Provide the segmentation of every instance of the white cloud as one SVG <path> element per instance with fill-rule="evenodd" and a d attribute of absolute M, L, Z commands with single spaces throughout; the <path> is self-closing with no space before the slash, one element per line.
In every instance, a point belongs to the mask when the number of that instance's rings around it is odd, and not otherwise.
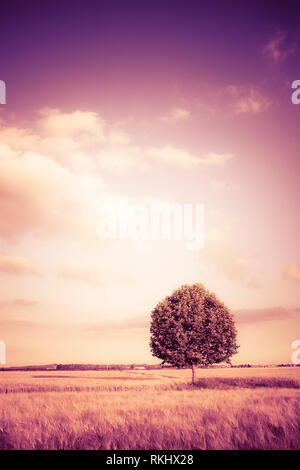
<path fill-rule="evenodd" d="M 227 161 L 231 160 L 233 158 L 233 154 L 229 153 L 225 153 L 221 154 L 213 152 L 211 152 L 201 158 L 200 159 L 200 164 L 203 164 L 213 166 L 220 168 L 224 167 Z"/>
<path fill-rule="evenodd" d="M 141 148 L 137 146 L 123 147 L 121 149 L 117 146 L 111 146 L 103 149 L 100 149 L 98 153 L 97 168 L 121 173 L 125 173 L 132 169 L 138 169 L 142 171 L 148 167 L 147 163 L 143 155 Z"/>
<path fill-rule="evenodd" d="M 298 264 L 294 261 L 292 261 L 285 269 L 283 275 L 284 278 L 289 280 L 296 281 L 300 281 L 300 268 Z"/>
<path fill-rule="evenodd" d="M 212 181 L 211 182 L 211 187 L 215 190 L 217 191 L 225 189 L 226 190 L 235 189 L 239 189 L 241 185 L 237 184 L 231 184 L 223 180 L 214 180 Z"/>
<path fill-rule="evenodd" d="M 64 113 L 57 109 L 47 108 L 41 111 L 42 117 L 38 123 L 38 127 L 49 136 L 50 135 L 69 137 L 80 140 L 93 139 L 99 142 L 105 140 L 104 132 L 106 123 L 98 114 L 93 112 L 79 111 L 79 110 L 69 113 Z"/>
<path fill-rule="evenodd" d="M 129 145 L 130 141 L 130 137 L 128 133 L 119 129 L 112 129 L 109 134 L 109 140 L 112 144 L 124 146 Z"/>
<path fill-rule="evenodd" d="M 286 59 L 290 55 L 294 54 L 296 50 L 297 43 L 296 41 L 290 42 L 287 37 L 287 35 L 283 32 L 277 32 L 273 38 L 269 40 L 269 42 L 264 46 L 263 50 L 263 54 L 270 59 L 273 63 L 277 64 Z"/>
<path fill-rule="evenodd" d="M 155 159 L 181 168 L 190 169 L 205 166 L 222 168 L 233 154 L 220 154 L 212 152 L 200 157 L 192 155 L 187 151 L 170 146 L 142 150 L 139 146 L 131 144 L 129 135 L 118 126 L 109 125 L 95 113 L 79 111 L 68 113 L 48 109 L 43 111 L 42 116 L 32 128 L 21 128 L 5 126 L 0 126 L 0 237 L 12 241 L 18 240 L 28 233 L 46 237 L 57 233 L 74 234 L 85 239 L 95 228 L 95 210 L 101 193 L 105 187 L 102 177 L 103 171 L 120 172 L 126 173 L 130 170 L 142 171 L 150 167 Z"/>
<path fill-rule="evenodd" d="M 26 258 L 18 256 L 14 256 L 3 253 L 0 253 L 0 272 L 3 273 L 13 275 L 27 275 L 40 276 L 41 274 L 40 268 L 32 261 Z"/>
<path fill-rule="evenodd" d="M 225 92 L 230 98 L 229 106 L 235 114 L 255 114 L 263 112 L 267 110 L 271 105 L 270 99 L 263 95 L 263 93 L 256 87 L 252 85 L 247 85 L 241 86 L 231 85 L 225 88 Z"/>
<path fill-rule="evenodd" d="M 112 125 L 108 125 L 97 113 L 78 111 L 65 113 L 57 109 L 47 109 L 42 111 L 42 118 L 31 128 L 24 129 L 13 127 L 0 127 L 0 138 L 2 143 L 8 145 L 11 149 L 24 152 L 28 151 L 50 157 L 62 166 L 78 173 L 87 172 L 100 173 L 101 170 L 125 172 L 134 168 L 144 170 L 145 166 L 142 149 L 130 144 L 130 137 L 126 131 Z"/>
<path fill-rule="evenodd" d="M 158 148 L 152 148 L 147 151 L 147 154 L 151 157 L 157 160 L 165 162 L 182 168 L 189 169 L 196 167 L 199 163 L 199 159 L 196 157 L 191 155 L 186 151 L 176 148 L 170 145 L 164 147 Z"/>
<path fill-rule="evenodd" d="M 75 233 L 83 235 L 89 228 L 89 220 L 94 215 L 93 208 L 96 204 L 97 193 L 102 187 L 102 180 L 89 175 L 75 173 L 68 169 L 61 166 L 51 158 L 40 154 L 26 151 L 24 152 L 13 150 L 4 145 L 0 145 L 0 236 L 9 240 L 16 240 L 28 233 L 37 233 L 44 237 L 57 232 L 70 234 Z"/>
<path fill-rule="evenodd" d="M 260 288 L 260 285 L 252 275 L 250 268 L 248 267 L 246 258 L 242 253 L 242 249 L 230 240 L 230 230 L 212 229 L 207 233 L 204 246 L 204 255 L 208 261 L 215 265 L 218 270 L 229 280 L 242 283 L 245 287 L 256 288 Z"/>
<path fill-rule="evenodd" d="M 173 124 L 174 124 L 180 121 L 185 121 L 189 119 L 191 114 L 190 111 L 182 108 L 172 108 L 169 112 L 169 113 L 163 116 L 161 116 L 161 120 L 168 123 Z"/>
<path fill-rule="evenodd" d="M 104 266 L 90 267 L 75 266 L 63 266 L 59 268 L 58 272 L 61 278 L 65 280 L 77 282 L 81 282 L 89 284 L 93 286 L 98 286 L 105 282 L 105 283 L 110 282 L 125 283 L 132 282 L 133 278 L 127 273 Z"/>
<path fill-rule="evenodd" d="M 197 157 L 184 150 L 176 148 L 170 145 L 164 147 L 158 148 L 153 148 L 148 150 L 147 153 L 149 156 L 157 160 L 171 164 L 178 167 L 186 169 L 191 169 L 203 165 L 214 166 L 220 168 L 224 167 L 227 161 L 234 157 L 229 153 L 220 154 L 213 152 L 207 154 L 201 157 Z"/>

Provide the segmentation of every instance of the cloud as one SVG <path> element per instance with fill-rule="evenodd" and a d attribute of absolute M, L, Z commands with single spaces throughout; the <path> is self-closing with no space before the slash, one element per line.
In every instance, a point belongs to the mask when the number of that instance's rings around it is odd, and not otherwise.
<path fill-rule="evenodd" d="M 76 266 L 61 266 L 58 271 L 60 277 L 65 280 L 70 281 L 81 282 L 89 284 L 93 286 L 98 286 L 104 283 L 111 282 L 119 282 L 124 283 L 132 282 L 133 278 L 128 274 L 119 270 L 115 270 L 111 268 L 103 266 L 95 268 L 91 268 Z"/>
<path fill-rule="evenodd" d="M 262 287 L 259 283 L 255 278 L 251 278 L 253 279 L 249 279 L 244 282 L 244 285 L 247 287 L 257 289 L 261 289 Z"/>
<path fill-rule="evenodd" d="M 215 190 L 217 191 L 225 189 L 228 190 L 235 189 L 239 189 L 241 185 L 237 184 L 231 184 L 223 180 L 218 180 L 220 181 L 214 180 L 212 181 L 211 182 L 211 187 Z"/>
<path fill-rule="evenodd" d="M 255 114 L 263 112 L 269 109 L 271 105 L 270 99 L 263 95 L 261 91 L 256 87 L 252 85 L 247 85 L 241 86 L 231 85 L 225 88 L 225 92 L 231 99 L 229 106 L 235 114 Z"/>
<path fill-rule="evenodd" d="M 0 253 L 0 272 L 11 275 L 25 275 L 40 276 L 41 272 L 40 268 L 32 261 L 26 258 L 18 256 L 14 256 L 8 255 L 4 253 Z"/>
<path fill-rule="evenodd" d="M 212 152 L 207 154 L 202 157 L 197 157 L 184 150 L 176 148 L 170 145 L 164 147 L 158 148 L 153 148 L 148 150 L 147 153 L 150 157 L 163 162 L 185 169 L 192 169 L 201 166 L 213 166 L 219 168 L 225 167 L 226 162 L 233 158 L 233 154 L 227 153 L 221 154 Z"/>
<path fill-rule="evenodd" d="M 125 319 L 112 321 L 97 323 L 88 323 L 83 326 L 85 331 L 89 331 L 95 333 L 100 333 L 112 330 L 113 331 L 119 331 L 139 329 L 149 329 L 150 324 L 150 320 L 149 316 L 138 316 Z"/>
<path fill-rule="evenodd" d="M 122 319 L 94 322 L 81 322 L 75 321 L 71 322 L 61 321 L 53 322 L 42 321 L 10 314 L 9 316 L 0 316 L 0 325 L 2 328 L 7 327 L 20 328 L 21 330 L 25 328 L 50 332 L 52 331 L 57 332 L 65 331 L 82 334 L 84 333 L 98 335 L 112 333 L 117 335 L 123 332 L 127 334 L 131 331 L 135 333 L 138 331 L 148 331 L 150 326 L 150 319 L 149 315 L 140 315 Z M 279 321 L 299 318 L 300 308 L 286 308 L 279 306 L 275 307 L 256 309 L 239 309 L 231 310 L 237 325 L 255 324 L 257 323 Z"/>
<path fill-rule="evenodd" d="M 156 160 L 168 163 L 180 168 L 191 169 L 203 166 L 221 168 L 232 158 L 232 154 L 212 152 L 200 157 L 195 156 L 184 150 L 169 146 L 142 150 L 139 146 L 132 145 L 128 134 L 118 126 L 110 125 L 96 113 L 79 111 L 68 113 L 55 109 L 45 109 L 32 126 L 25 129 L 12 126 L 0 126 L 0 238 L 14 243 L 29 234 L 43 238 L 49 238 L 57 235 L 72 236 L 81 239 L 89 239 L 95 236 L 95 211 L 99 198 L 105 187 L 102 176 L 104 171 L 124 173 L 133 170 L 144 171 Z"/>
<path fill-rule="evenodd" d="M 285 60 L 289 56 L 295 53 L 297 45 L 297 41 L 293 41 L 292 43 L 288 40 L 287 35 L 283 32 L 278 31 L 275 35 L 263 48 L 263 54 L 268 58 L 275 64 Z"/>
<path fill-rule="evenodd" d="M 191 114 L 189 110 L 184 109 L 180 108 L 172 108 L 167 115 L 161 116 L 161 120 L 170 124 L 175 124 L 180 121 L 185 121 L 189 119 Z"/>
<path fill-rule="evenodd" d="M 101 170 L 105 170 L 124 173 L 133 168 L 145 169 L 146 165 L 142 157 L 142 152 L 141 148 L 130 144 L 130 137 L 128 133 L 120 128 L 110 125 L 96 113 L 90 112 L 76 111 L 72 113 L 64 113 L 59 110 L 48 109 L 44 111 L 45 117 L 38 122 L 38 127 L 46 137 L 44 141 L 49 150 L 49 144 L 53 146 L 52 156 L 60 162 L 75 170 L 80 171 L 84 170 L 98 172 Z M 57 153 L 57 146 L 64 150 Z"/>
<path fill-rule="evenodd" d="M 224 118 L 233 117 L 241 115 L 256 115 L 267 111 L 272 106 L 272 100 L 261 88 L 254 84 L 248 83 L 240 85 L 232 83 L 226 86 L 223 86 L 217 89 L 210 85 L 204 86 L 201 96 L 198 97 L 196 101 L 197 106 L 203 118 L 209 119 L 216 115 L 223 115 Z"/>
<path fill-rule="evenodd" d="M 148 150 L 148 155 L 153 158 L 157 160 L 162 161 L 182 168 L 189 169 L 194 168 L 199 165 L 199 161 L 197 157 L 191 155 L 187 152 L 169 145 L 164 147 L 158 148 L 153 148 Z"/>
<path fill-rule="evenodd" d="M 123 143 L 121 149 L 117 146 L 109 146 L 103 149 L 99 149 L 98 154 L 98 161 L 97 165 L 98 169 L 109 170 L 107 171 L 122 173 L 126 173 L 131 170 L 136 169 L 143 171 L 147 169 L 148 165 L 143 156 L 142 149 L 137 146 L 123 147 Z"/>
<path fill-rule="evenodd" d="M 14 150 L 0 143 L 0 237 L 14 242 L 30 232 L 44 236 L 48 236 L 55 233 L 77 234 L 84 234 L 89 228 L 88 222 L 93 216 L 93 202 L 96 206 L 96 197 L 99 190 L 102 186 L 102 179 L 87 175 L 77 174 L 68 169 L 63 167 L 49 157 L 34 152 Z"/>
<path fill-rule="evenodd" d="M 22 329 L 27 328 L 36 331 L 43 331 L 49 333 L 52 331 L 57 332 L 66 331 L 81 335 L 84 333 L 99 335 L 105 333 L 124 333 L 128 334 L 129 331 L 141 330 L 149 330 L 150 324 L 150 319 L 149 315 L 145 316 L 141 315 L 122 319 L 118 319 L 106 321 L 92 322 L 84 322 L 75 321 L 71 322 L 61 321 L 45 321 L 37 320 L 27 316 L 21 316 L 11 313 L 8 315 L 1 315 L 0 320 L 0 324 L 1 328 L 17 328 Z"/>
<path fill-rule="evenodd" d="M 225 153 L 221 154 L 213 152 L 211 152 L 199 159 L 201 164 L 205 165 L 214 166 L 218 168 L 223 168 L 227 162 L 233 158 L 233 154 L 229 153 Z"/>
<path fill-rule="evenodd" d="M 285 269 L 283 273 L 284 280 L 285 279 L 295 281 L 300 281 L 300 268 L 296 262 L 292 261 Z"/>
<path fill-rule="evenodd" d="M 203 251 L 204 255 L 208 261 L 215 265 L 218 270 L 229 280 L 242 283 L 246 287 L 255 288 L 259 288 L 260 286 L 256 279 L 253 276 L 245 258 L 242 254 L 241 249 L 229 239 L 229 232 L 226 230 L 213 229 L 207 233 Z"/>
<path fill-rule="evenodd" d="M 238 323 L 254 323 L 266 321 L 287 320 L 285 319 L 296 317 L 299 315 L 299 309 L 297 308 L 293 309 L 289 309 L 285 308 L 279 306 L 279 307 L 260 309 L 240 309 L 232 311 L 237 322 Z"/>
<path fill-rule="evenodd" d="M 11 149 L 23 152 L 27 151 L 48 157 L 55 161 L 58 165 L 78 173 L 91 173 L 99 175 L 102 170 L 123 172 L 135 168 L 144 170 L 145 166 L 141 148 L 130 144 L 130 135 L 118 126 L 110 125 L 96 113 L 84 111 L 77 111 L 65 113 L 58 109 L 46 109 L 41 111 L 42 116 L 32 127 L 24 129 L 4 126 L 0 129 L 0 141 Z"/>
<path fill-rule="evenodd" d="M 63 279 L 67 280 L 87 283 L 93 285 L 99 285 L 98 272 L 92 269 L 86 269 L 78 267 L 74 267 L 68 266 L 70 267 L 61 267 L 59 270 L 59 274 Z"/>
<path fill-rule="evenodd" d="M 84 142 L 92 140 L 93 141 L 100 142 L 105 140 L 104 130 L 106 125 L 105 120 L 101 118 L 98 114 L 93 112 L 79 111 L 79 110 L 69 113 L 64 113 L 58 109 L 45 108 L 41 113 L 43 117 L 38 121 L 38 127 L 47 135 L 71 137 L 78 141 Z"/>
<path fill-rule="evenodd" d="M 39 304 L 39 302 L 35 300 L 32 300 L 20 298 L 21 299 L 19 299 L 0 301 L 0 309 L 15 306 L 25 308 L 33 307 Z"/>
<path fill-rule="evenodd" d="M 130 137 L 127 132 L 124 131 L 119 129 L 112 129 L 109 134 L 109 139 L 110 143 L 119 145 L 124 146 L 128 145 L 130 142 Z"/>
<path fill-rule="evenodd" d="M 16 299 L 13 301 L 14 305 L 15 305 L 23 307 L 30 307 L 35 306 L 39 304 L 39 302 L 35 300 L 21 299 Z"/>

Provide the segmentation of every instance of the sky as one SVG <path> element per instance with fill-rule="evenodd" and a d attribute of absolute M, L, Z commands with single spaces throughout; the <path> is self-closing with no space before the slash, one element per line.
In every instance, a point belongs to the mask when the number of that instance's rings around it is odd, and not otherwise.
<path fill-rule="evenodd" d="M 300 338 L 299 161 L 300 135 L 299 130 L 300 106 L 292 103 L 292 82 L 300 79 L 300 6 L 293 2 L 228 2 L 106 2 L 89 0 L 68 2 L 63 1 L 13 2 L 1 6 L 0 53 L 0 79 L 6 83 L 6 104 L 0 104 L 0 339 L 6 343 L 6 365 L 53 363 L 158 363 L 149 350 L 150 313 L 157 303 L 183 284 L 202 283 L 232 310 L 236 323 L 240 348 L 232 363 L 291 363 L 292 342 Z M 99 234 L 99 206 L 106 201 L 124 201 L 150 210 L 154 204 L 201 205 L 204 209 L 203 245 L 193 250 L 187 248 L 186 240 L 104 239 Z"/>

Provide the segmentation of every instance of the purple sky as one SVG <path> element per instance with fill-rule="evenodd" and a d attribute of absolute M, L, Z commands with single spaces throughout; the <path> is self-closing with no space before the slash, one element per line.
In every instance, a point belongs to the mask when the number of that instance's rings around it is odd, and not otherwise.
<path fill-rule="evenodd" d="M 300 275 L 299 222 L 299 131 L 300 107 L 291 103 L 291 83 L 300 78 L 300 2 L 105 2 L 81 1 L 6 2 L 0 9 L 0 77 L 7 85 L 7 104 L 0 106 L 0 338 L 7 343 L 9 363 L 35 362 L 136 362 L 151 361 L 148 344 L 150 311 L 159 300 L 184 283 L 202 282 L 236 313 L 241 350 L 235 362 L 289 362 L 291 355 L 291 342 L 299 338 Z M 96 206 L 102 197 L 125 196 L 135 203 L 156 199 L 177 203 L 203 203 L 205 207 L 205 247 L 197 252 L 187 252 L 181 244 L 101 243 L 96 236 Z"/>

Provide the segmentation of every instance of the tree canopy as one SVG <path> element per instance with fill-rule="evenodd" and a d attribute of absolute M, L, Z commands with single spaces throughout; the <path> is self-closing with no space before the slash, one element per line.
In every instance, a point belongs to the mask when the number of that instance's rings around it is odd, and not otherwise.
<path fill-rule="evenodd" d="M 198 283 L 193 285 L 184 285 L 168 296 L 157 305 L 152 312 L 150 329 L 151 335 L 150 345 L 153 355 L 165 362 L 177 367 L 192 367 L 194 380 L 194 366 L 205 366 L 226 361 L 229 362 L 232 355 L 237 353 L 236 332 L 233 316 L 225 305 L 217 299 L 214 293 L 210 293 L 202 284 Z"/>

